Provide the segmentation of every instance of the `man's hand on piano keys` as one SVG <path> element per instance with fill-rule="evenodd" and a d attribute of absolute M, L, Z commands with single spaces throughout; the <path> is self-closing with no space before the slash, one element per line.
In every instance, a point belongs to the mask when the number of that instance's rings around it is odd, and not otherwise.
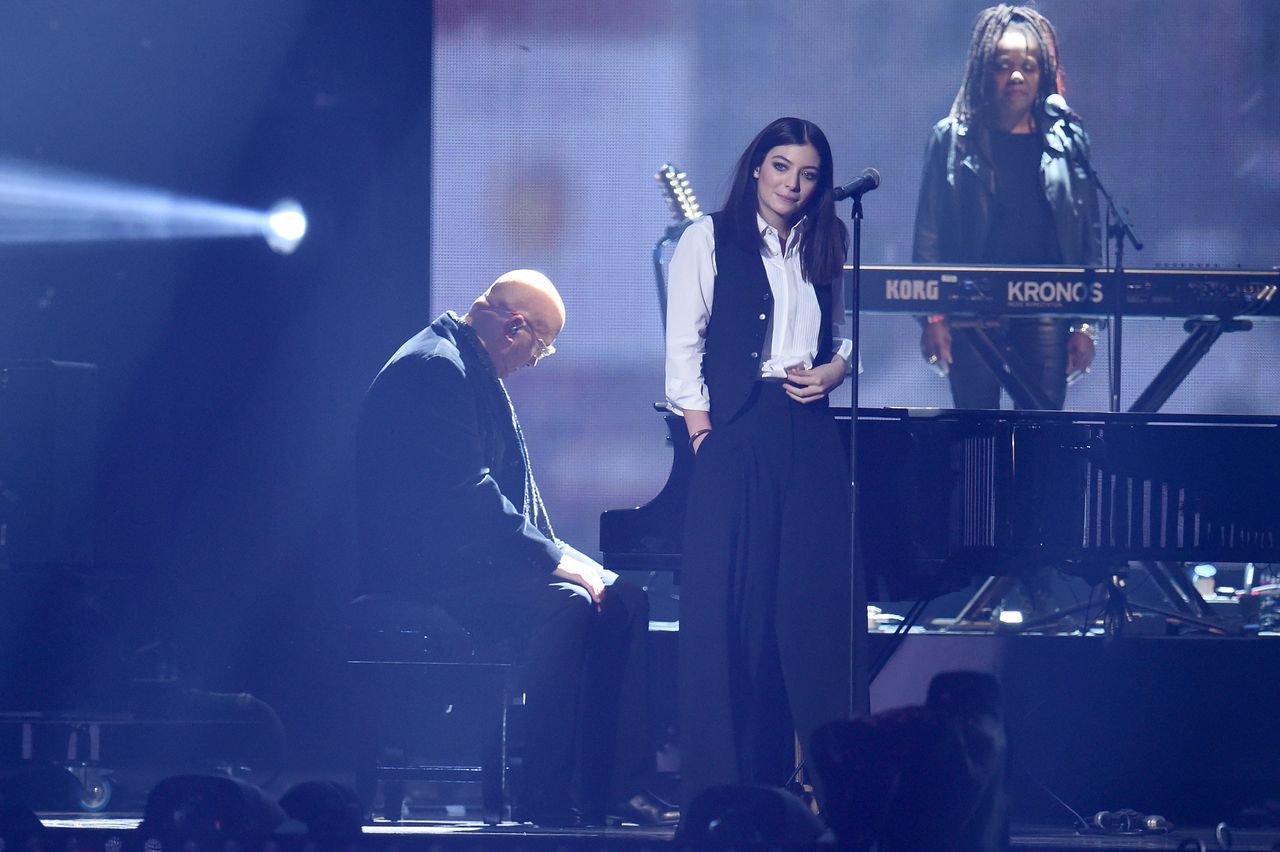
<path fill-rule="evenodd" d="M 788 377 L 783 386 L 786 393 L 795 401 L 806 404 L 823 398 L 842 383 L 847 371 L 847 364 L 838 354 L 830 362 L 807 369 L 792 369 L 788 371 Z"/>

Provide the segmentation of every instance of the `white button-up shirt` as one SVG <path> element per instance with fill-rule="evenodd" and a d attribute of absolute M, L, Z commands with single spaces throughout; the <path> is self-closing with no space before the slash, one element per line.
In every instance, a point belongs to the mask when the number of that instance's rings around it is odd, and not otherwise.
<path fill-rule="evenodd" d="M 710 411 L 710 397 L 702 373 L 706 329 L 711 316 L 716 272 L 713 218 L 706 215 L 686 228 L 668 266 L 666 369 L 666 394 L 668 402 L 678 409 Z M 821 312 L 813 286 L 804 278 L 799 251 L 806 223 L 803 219 L 794 226 L 784 253 L 778 232 L 757 214 L 757 224 L 765 241 L 761 253 L 772 296 L 773 306 L 761 359 L 761 378 L 785 378 L 789 368 L 814 366 L 820 334 Z M 848 339 L 835 338 L 836 352 L 848 363 L 853 345 Z M 833 323 L 840 319 L 839 298 L 833 314 Z"/>

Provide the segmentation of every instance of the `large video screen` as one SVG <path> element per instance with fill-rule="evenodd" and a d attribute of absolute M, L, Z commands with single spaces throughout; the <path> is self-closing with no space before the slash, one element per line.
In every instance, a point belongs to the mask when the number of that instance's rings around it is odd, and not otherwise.
<path fill-rule="evenodd" d="M 664 427 L 652 404 L 663 398 L 663 335 L 653 252 L 673 219 L 652 176 L 665 161 L 684 169 L 705 212 L 721 205 L 734 161 L 755 133 L 774 118 L 790 114 L 815 120 L 832 140 L 837 180 L 848 180 L 870 165 L 882 174 L 882 187 L 866 198 L 862 256 L 866 263 L 908 263 L 926 134 L 950 107 L 964 67 L 971 23 L 983 2 L 884 3 L 873 0 L 712 0 L 513 3 L 435 0 L 433 94 L 432 309 L 462 311 L 493 278 L 509 268 L 534 267 L 548 273 L 564 294 L 569 318 L 554 357 L 509 382 L 529 440 L 533 464 L 560 535 L 588 552 L 596 547 L 600 511 L 642 503 L 660 491 L 671 464 Z M 1270 268 L 1280 260 L 1280 4 L 1261 0 L 1045 0 L 1036 6 L 1057 25 L 1069 100 L 1092 137 L 1094 165 L 1146 246 L 1126 255 L 1127 266 Z M 1172 412 L 1280 414 L 1280 324 L 1259 323 L 1251 331 L 1224 335 L 1165 405 Z M 948 387 L 921 362 L 915 318 L 900 315 L 863 318 L 861 406 L 950 406 Z M 1122 408 L 1132 402 L 1187 336 L 1179 321 L 1130 320 L 1123 327 Z M 1109 342 L 1104 334 L 1092 374 L 1068 389 L 1067 409 L 1107 411 Z"/>

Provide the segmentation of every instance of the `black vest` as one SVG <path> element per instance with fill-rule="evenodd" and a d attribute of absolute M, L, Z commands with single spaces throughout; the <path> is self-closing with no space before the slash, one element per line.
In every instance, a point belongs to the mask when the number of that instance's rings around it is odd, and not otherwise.
<path fill-rule="evenodd" d="M 706 329 L 702 373 L 709 391 L 713 426 L 728 423 L 740 414 L 750 397 L 760 374 L 761 354 L 765 345 L 773 301 L 759 246 L 743 247 L 731 239 L 724 211 L 712 213 L 715 247 L 716 276 L 714 286 L 712 314 Z M 832 286 L 816 286 L 815 290 L 821 313 L 820 334 L 815 365 L 831 360 L 833 341 L 831 330 L 833 290 Z"/>

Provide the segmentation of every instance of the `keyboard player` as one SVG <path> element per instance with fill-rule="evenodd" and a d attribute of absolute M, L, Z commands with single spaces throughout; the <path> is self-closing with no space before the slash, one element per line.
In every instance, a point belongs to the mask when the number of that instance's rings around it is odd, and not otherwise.
<path fill-rule="evenodd" d="M 1062 76 L 1055 31 L 1049 20 L 1033 9 L 1002 4 L 982 11 L 974 24 L 966 70 L 949 115 L 934 127 L 929 139 L 915 225 L 913 260 L 918 263 L 1098 266 L 1101 244 L 1097 195 L 1082 169 L 1072 161 L 1078 144 L 1087 155 L 1088 136 L 1076 125 L 1048 117 L 1044 99 L 1060 90 Z M 1093 360 L 1096 329 L 1092 324 L 1054 317 L 1027 317 L 1002 320 L 1000 329 L 1011 351 L 1013 363 L 1051 409 L 1063 408 L 1068 374 L 1085 371 Z M 920 351 L 931 364 L 949 376 L 953 399 L 957 408 L 999 409 L 1001 384 L 963 333 L 955 334 L 947 316 L 933 315 L 923 321 Z"/>

